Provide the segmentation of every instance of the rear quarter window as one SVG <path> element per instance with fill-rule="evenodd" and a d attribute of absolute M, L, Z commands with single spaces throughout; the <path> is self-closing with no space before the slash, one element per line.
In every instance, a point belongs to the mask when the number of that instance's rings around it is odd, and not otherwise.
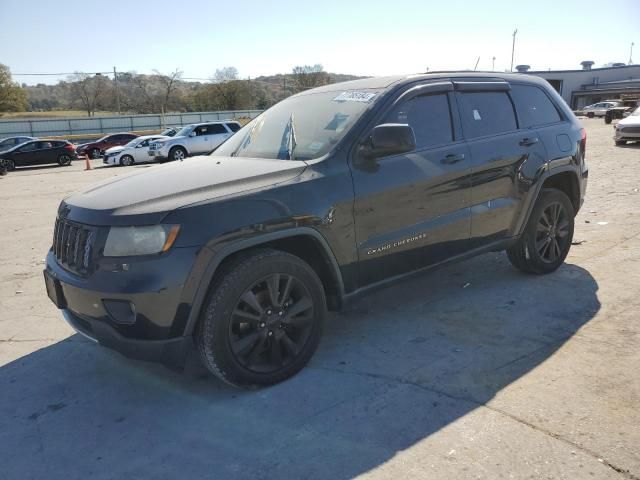
<path fill-rule="evenodd" d="M 458 97 L 461 111 L 463 131 L 467 139 L 513 131 L 517 129 L 515 114 L 512 103 L 506 92 L 470 92 L 466 93 L 459 93 Z"/>
<path fill-rule="evenodd" d="M 239 125 L 235 123 L 227 123 L 226 125 L 232 132 L 236 132 L 241 129 L 240 125 Z"/>
<path fill-rule="evenodd" d="M 535 86 L 513 84 L 511 90 L 511 94 L 514 101 L 521 128 L 528 128 L 540 126 L 561 121 L 562 119 L 558 111 L 545 92 L 541 89 Z"/>

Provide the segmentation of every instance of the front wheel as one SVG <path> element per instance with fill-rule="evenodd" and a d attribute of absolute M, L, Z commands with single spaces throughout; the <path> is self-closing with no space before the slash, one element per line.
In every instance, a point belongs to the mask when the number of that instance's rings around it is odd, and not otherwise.
<path fill-rule="evenodd" d="M 187 153 L 185 149 L 181 147 L 175 147 L 170 150 L 169 157 L 169 159 L 173 161 L 180 161 L 185 159 L 187 155 Z"/>
<path fill-rule="evenodd" d="M 65 154 L 63 154 L 58 157 L 58 164 L 61 166 L 66 166 L 70 165 L 72 160 L 70 156 Z"/>
<path fill-rule="evenodd" d="M 120 161 L 120 165 L 125 166 L 130 166 L 134 164 L 135 163 L 133 157 L 130 155 L 125 155 L 121 157 Z"/>
<path fill-rule="evenodd" d="M 627 141 L 625 140 L 615 140 L 615 145 L 618 146 L 626 145 Z"/>
<path fill-rule="evenodd" d="M 89 155 L 91 159 L 96 159 L 100 158 L 100 150 L 97 148 L 95 148 L 90 150 Z"/>
<path fill-rule="evenodd" d="M 326 301 L 323 286 L 313 269 L 299 258 L 281 251 L 263 249 L 245 254 L 228 263 L 212 285 L 208 300 L 196 333 L 196 342 L 203 363 L 209 371 L 227 383 L 240 387 L 275 384 L 292 376 L 305 366 L 318 346 L 326 310 Z"/>
<path fill-rule="evenodd" d="M 14 161 L 11 159 L 4 159 L 4 166 L 7 171 L 11 171 L 15 170 L 16 166 Z"/>
<path fill-rule="evenodd" d="M 515 267 L 526 273 L 543 274 L 555 271 L 564 261 L 570 249 L 574 230 L 574 210 L 570 200 L 564 192 L 554 189 L 543 189 L 533 210 L 523 233 L 521 237 L 516 244 L 507 250 L 507 254 L 510 261 Z"/>

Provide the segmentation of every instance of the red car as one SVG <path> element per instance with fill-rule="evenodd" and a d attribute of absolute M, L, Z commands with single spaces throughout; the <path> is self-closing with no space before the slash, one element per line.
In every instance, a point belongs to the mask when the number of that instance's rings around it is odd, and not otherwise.
<path fill-rule="evenodd" d="M 89 158 L 96 159 L 101 157 L 106 149 L 116 146 L 121 146 L 126 144 L 138 136 L 139 135 L 128 133 L 117 133 L 107 135 L 94 142 L 87 143 L 76 146 L 77 155 L 82 156 L 89 156 Z"/>

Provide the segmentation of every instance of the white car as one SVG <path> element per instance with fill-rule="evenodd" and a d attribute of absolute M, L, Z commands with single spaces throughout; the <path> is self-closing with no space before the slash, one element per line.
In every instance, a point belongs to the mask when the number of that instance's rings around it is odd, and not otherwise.
<path fill-rule="evenodd" d="M 614 127 L 614 140 L 616 145 L 624 145 L 628 141 L 640 141 L 640 107 L 637 107 L 631 114 L 617 123 Z"/>
<path fill-rule="evenodd" d="M 586 106 L 581 110 L 583 114 L 590 118 L 597 117 L 604 117 L 607 111 L 612 108 L 617 107 L 622 105 L 622 102 L 616 101 L 605 101 L 594 104 Z"/>
<path fill-rule="evenodd" d="M 153 159 L 148 153 L 150 144 L 155 141 L 159 140 L 163 140 L 170 137 L 161 135 L 148 135 L 135 138 L 125 145 L 113 147 L 106 150 L 103 156 L 103 164 L 129 166 L 137 162 L 147 162 Z"/>
<path fill-rule="evenodd" d="M 230 137 L 236 132 L 241 129 L 241 125 L 236 121 L 216 121 L 189 125 L 185 126 L 171 138 L 153 142 L 150 147 L 149 152 L 150 157 L 160 161 L 168 160 L 173 161 L 182 160 L 189 156 L 209 153 Z"/>

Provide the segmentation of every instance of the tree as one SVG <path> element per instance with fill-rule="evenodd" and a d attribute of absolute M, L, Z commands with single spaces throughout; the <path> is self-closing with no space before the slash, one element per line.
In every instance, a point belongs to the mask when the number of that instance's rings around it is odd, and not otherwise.
<path fill-rule="evenodd" d="M 89 74 L 79 72 L 71 76 L 72 86 L 71 91 L 73 98 L 80 101 L 89 116 L 95 115 L 98 104 L 102 97 L 106 92 L 108 86 L 108 82 L 100 73 L 93 76 Z"/>
<path fill-rule="evenodd" d="M 292 72 L 294 79 L 294 85 L 297 91 L 301 91 L 306 90 L 329 83 L 329 75 L 324 70 L 322 64 L 298 66 L 293 68 Z"/>
<path fill-rule="evenodd" d="M 160 104 L 161 114 L 164 115 L 166 111 L 170 98 L 172 94 L 176 90 L 177 82 L 181 79 L 183 72 L 177 69 L 167 76 L 162 74 L 156 70 L 154 70 L 159 80 L 163 87 L 163 94 L 161 98 Z"/>
<path fill-rule="evenodd" d="M 13 81 L 9 68 L 5 64 L 0 64 L 0 112 L 19 111 L 25 111 L 28 105 L 26 89 L 21 88 L 18 83 Z"/>

